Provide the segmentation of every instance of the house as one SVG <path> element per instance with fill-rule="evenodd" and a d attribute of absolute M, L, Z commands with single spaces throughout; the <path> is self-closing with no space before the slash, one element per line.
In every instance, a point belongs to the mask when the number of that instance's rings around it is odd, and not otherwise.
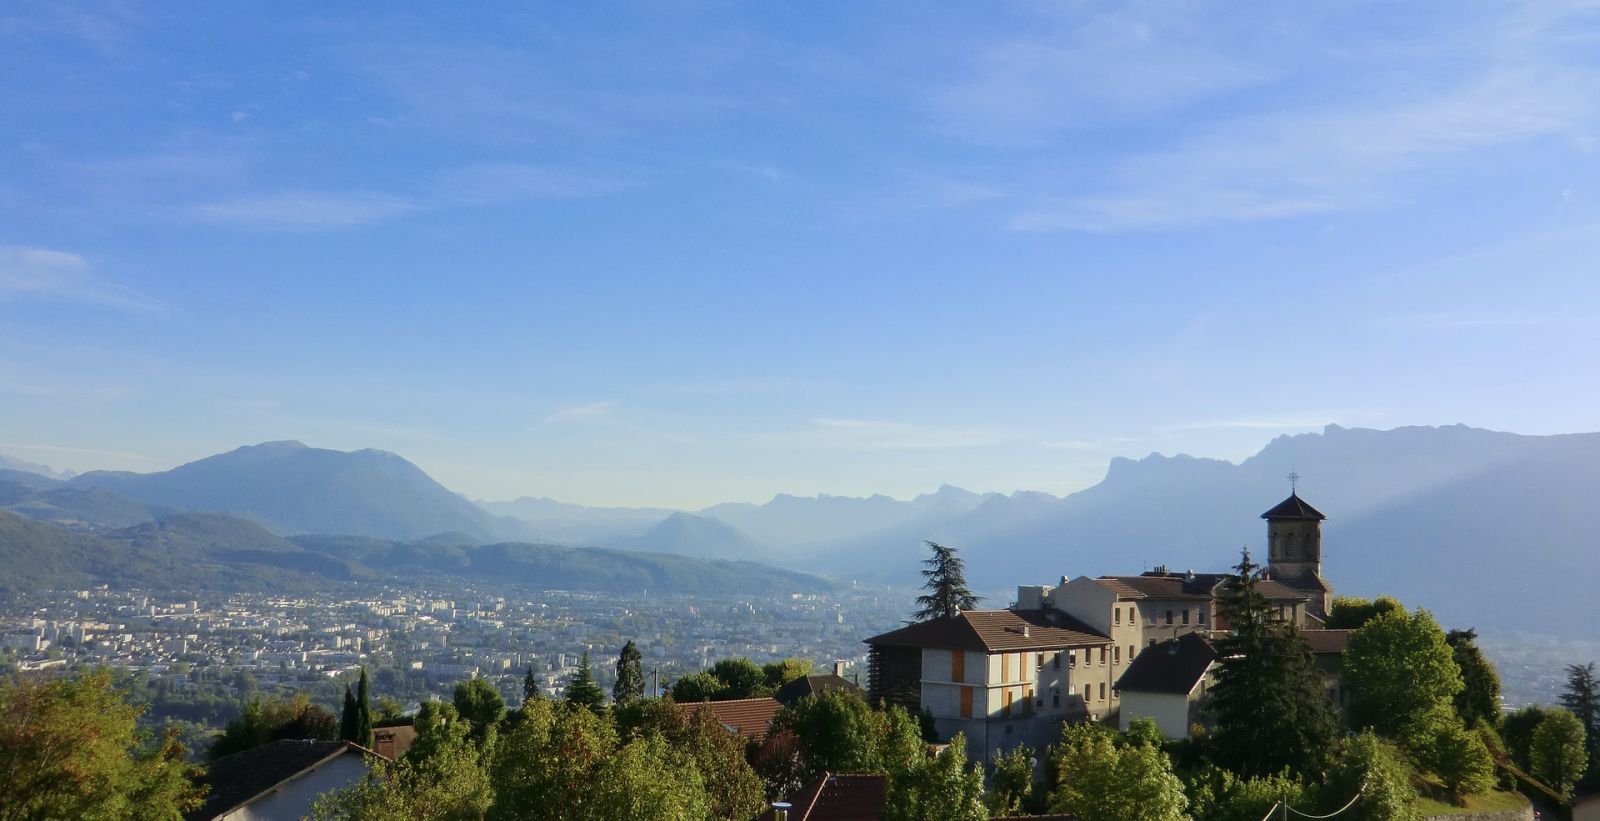
<path fill-rule="evenodd" d="M 798 678 L 785 684 L 776 691 L 773 697 L 783 705 L 788 706 L 807 696 L 815 695 L 838 690 L 851 691 L 861 694 L 859 685 L 836 672 L 829 674 L 809 675 Z"/>
<path fill-rule="evenodd" d="M 877 821 L 884 810 L 887 798 L 888 776 L 883 774 L 837 774 L 825 772 L 814 781 L 758 817 L 758 821 Z"/>
<path fill-rule="evenodd" d="M 408 751 L 414 743 L 417 735 L 415 727 L 411 725 L 397 725 L 386 727 L 374 727 L 373 732 L 373 751 L 386 759 L 398 761 Z"/>
<path fill-rule="evenodd" d="M 190 821 L 296 821 L 311 814 L 313 801 L 321 794 L 359 782 L 368 773 L 368 758 L 377 754 L 346 741 L 279 740 L 218 759 L 208 767 L 201 780 L 209 788 L 204 805 L 184 816 Z"/>
<path fill-rule="evenodd" d="M 1348 705 L 1347 697 L 1342 685 L 1342 665 L 1343 653 L 1348 647 L 1353 630 L 1345 630 L 1311 629 L 1302 633 L 1312 650 L 1315 662 L 1327 685 L 1330 698 L 1342 714 L 1346 713 Z"/>
<path fill-rule="evenodd" d="M 784 705 L 772 697 L 686 703 L 681 703 L 679 707 L 686 718 L 691 718 L 701 709 L 709 710 L 720 724 L 743 739 L 758 741 L 764 739 L 773 719 Z"/>
<path fill-rule="evenodd" d="M 1151 718 L 1166 739 L 1188 738 L 1190 726 L 1199 720 L 1195 705 L 1205 693 L 1217 654 L 1209 641 L 1197 633 L 1188 633 L 1178 638 L 1165 640 L 1141 653 L 1115 683 L 1121 697 L 1118 728 L 1126 732 L 1134 718 Z"/>
<path fill-rule="evenodd" d="M 939 738 L 949 739 L 957 732 L 965 734 L 970 759 L 987 763 L 997 754 L 1023 743 L 1039 749 L 1053 741 L 1060 721 L 1089 717 L 1092 706 L 1109 699 L 1109 641 L 1106 635 L 1057 610 L 1020 609 L 964 611 L 954 616 L 917 623 L 864 640 L 872 647 L 868 697 L 874 704 L 881 700 L 931 714 Z"/>

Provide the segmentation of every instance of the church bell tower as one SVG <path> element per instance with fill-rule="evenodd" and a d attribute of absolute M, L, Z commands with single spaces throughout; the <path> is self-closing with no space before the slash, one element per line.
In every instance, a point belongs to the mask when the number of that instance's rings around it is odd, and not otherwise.
<path fill-rule="evenodd" d="M 1268 577 L 1311 595 L 1311 607 L 1325 615 L 1331 604 L 1332 589 L 1322 577 L 1321 523 L 1327 518 L 1299 497 L 1293 488 L 1289 497 L 1262 515 L 1268 525 Z"/>

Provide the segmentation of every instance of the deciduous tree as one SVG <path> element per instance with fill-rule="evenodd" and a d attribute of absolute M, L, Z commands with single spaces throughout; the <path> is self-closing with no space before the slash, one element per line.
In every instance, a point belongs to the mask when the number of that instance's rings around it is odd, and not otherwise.
<path fill-rule="evenodd" d="M 1342 661 L 1352 723 L 1357 727 L 1368 727 L 1409 747 L 1425 746 L 1440 713 L 1454 713 L 1454 699 L 1463 687 L 1461 676 L 1443 631 L 1425 609 L 1408 615 L 1401 611 L 1379 614 L 1352 635 Z"/>
<path fill-rule="evenodd" d="M 1056 778 L 1049 800 L 1051 811 L 1072 813 L 1081 821 L 1122 821 L 1133 818 L 1149 821 L 1185 821 L 1188 803 L 1181 781 L 1173 774 L 1167 756 L 1159 749 L 1140 744 L 1115 745 L 1110 734 L 1074 732 L 1069 726 L 1054 749 Z"/>
<path fill-rule="evenodd" d="M 1564 795 L 1568 794 L 1586 771 L 1588 760 L 1585 745 L 1586 733 L 1579 719 L 1565 709 L 1551 712 L 1533 732 L 1530 747 L 1530 760 L 1533 774 L 1549 786 Z"/>
<path fill-rule="evenodd" d="M 983 777 L 978 768 L 968 766 L 964 735 L 958 732 L 952 737 L 948 746 L 935 757 L 925 755 L 890 773 L 883 818 L 887 821 L 984 821 L 990 816 L 983 800 Z"/>
<path fill-rule="evenodd" d="M 1452 630 L 1445 636 L 1463 681 L 1463 689 L 1455 696 L 1454 707 L 1465 726 L 1473 726 L 1480 718 L 1496 726 L 1501 719 L 1500 682 L 1496 671 L 1475 642 L 1476 634 L 1474 630 Z"/>
<path fill-rule="evenodd" d="M 474 678 L 457 684 L 452 698 L 457 714 L 470 725 L 470 741 L 481 749 L 491 743 L 497 726 L 505 714 L 505 702 L 498 689 L 484 679 Z"/>

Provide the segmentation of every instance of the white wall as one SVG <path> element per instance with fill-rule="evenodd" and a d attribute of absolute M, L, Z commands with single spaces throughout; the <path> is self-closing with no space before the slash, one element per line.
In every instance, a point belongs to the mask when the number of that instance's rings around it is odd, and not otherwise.
<path fill-rule="evenodd" d="M 1110 636 L 1112 609 L 1117 600 L 1117 595 L 1088 576 L 1081 576 L 1054 590 L 1051 598 L 1055 607 L 1087 624 L 1103 634 Z"/>
<path fill-rule="evenodd" d="M 278 790 L 221 817 L 227 821 L 293 821 L 310 816 L 312 803 L 320 794 L 350 785 L 364 777 L 367 771 L 363 756 L 357 753 L 346 753 L 301 776 L 281 785 Z"/>
<path fill-rule="evenodd" d="M 1126 731 L 1132 720 L 1145 717 L 1153 718 L 1163 735 L 1170 739 L 1187 738 L 1189 728 L 1189 699 L 1186 695 L 1131 692 L 1123 692 L 1120 707 L 1119 729 Z"/>

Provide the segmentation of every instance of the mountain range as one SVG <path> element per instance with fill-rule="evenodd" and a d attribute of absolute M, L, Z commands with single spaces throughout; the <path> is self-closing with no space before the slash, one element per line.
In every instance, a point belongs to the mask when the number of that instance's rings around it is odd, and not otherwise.
<path fill-rule="evenodd" d="M 293 544 L 328 532 L 395 545 L 422 545 L 447 552 L 509 542 L 543 541 L 691 558 L 748 558 L 833 577 L 916 584 L 926 538 L 960 547 L 974 587 L 995 591 L 1082 574 L 1136 573 L 1156 565 L 1217 572 L 1237 562 L 1241 548 L 1262 545 L 1265 528 L 1258 515 L 1288 494 L 1288 473 L 1301 473 L 1300 494 L 1326 514 L 1324 574 L 1342 594 L 1390 594 L 1431 609 L 1452 625 L 1564 635 L 1588 634 L 1591 580 L 1600 569 L 1586 508 L 1600 490 L 1600 433 L 1526 436 L 1458 426 L 1367 430 L 1329 426 L 1319 433 L 1279 437 L 1240 463 L 1178 455 L 1111 460 L 1102 482 L 1062 498 L 1031 492 L 978 494 L 948 485 L 913 499 L 778 496 L 764 504 L 726 503 L 691 512 L 652 508 L 591 508 L 544 499 L 473 503 L 451 492 L 398 455 L 377 451 L 337 452 L 281 441 L 243 448 L 154 474 L 90 472 L 64 482 L 33 473 L 0 469 L 0 509 L 97 533 L 160 521 L 182 511 L 220 512 L 244 518 Z M 345 559 L 325 541 L 300 545 L 303 549 Z M 351 559 L 367 570 L 400 565 L 369 559 Z"/>

